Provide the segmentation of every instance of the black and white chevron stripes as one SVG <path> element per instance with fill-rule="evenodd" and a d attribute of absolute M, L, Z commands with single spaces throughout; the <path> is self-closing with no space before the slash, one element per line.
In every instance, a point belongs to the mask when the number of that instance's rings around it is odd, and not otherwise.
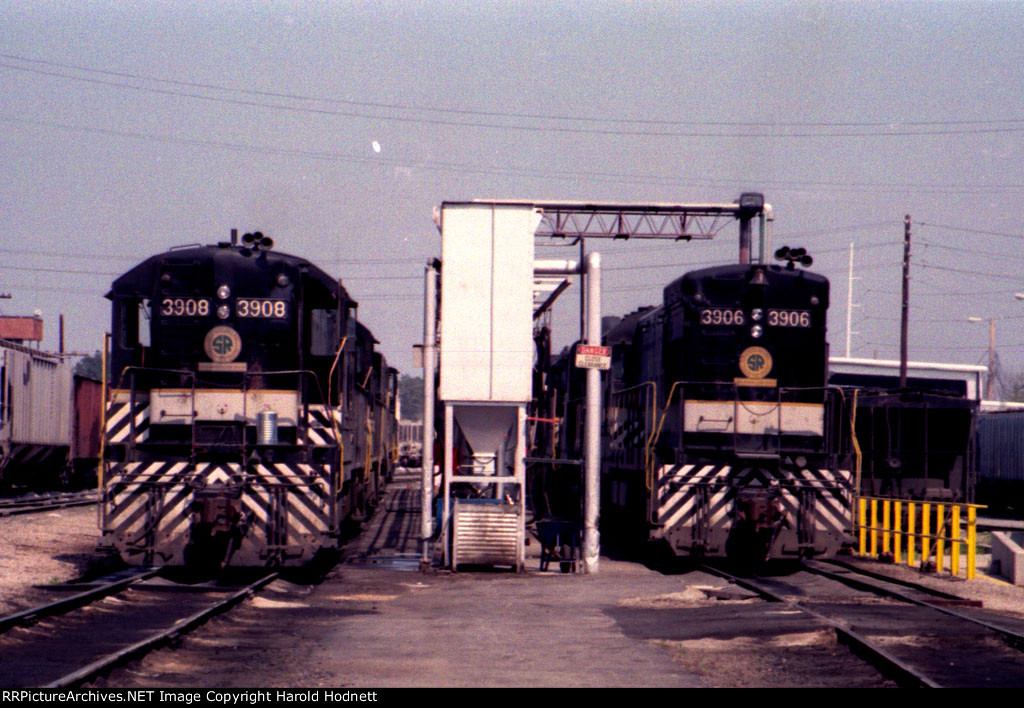
<path fill-rule="evenodd" d="M 117 397 L 108 405 L 106 417 L 106 432 L 108 444 L 121 444 L 131 442 L 144 442 L 149 438 L 150 409 L 148 396 L 139 396 L 133 406 L 129 399 Z M 134 439 L 131 440 L 134 427 Z"/>
<path fill-rule="evenodd" d="M 155 562 L 173 565 L 182 564 L 184 549 L 189 540 L 193 499 L 196 489 L 242 488 L 240 499 L 243 513 L 249 517 L 247 532 L 231 561 L 237 565 L 263 565 L 271 556 L 285 563 L 307 563 L 317 549 L 333 545 L 338 525 L 338 506 L 332 488 L 330 468 L 324 465 L 275 463 L 245 467 L 237 463 L 196 463 L 178 462 L 136 462 L 107 464 L 103 502 L 103 530 L 128 562 L 139 562 L 139 555 L 151 553 Z"/>
<path fill-rule="evenodd" d="M 802 510 L 812 520 L 814 544 L 823 548 L 819 552 L 832 553 L 847 536 L 852 526 L 852 475 L 849 471 L 812 468 L 780 470 L 751 467 L 739 469 L 727 464 L 687 464 L 661 466 L 656 476 L 656 502 L 652 511 L 653 521 L 661 527 L 664 536 L 676 539 L 681 545 L 686 545 L 686 538 L 696 542 L 708 535 L 720 538 L 727 534 L 732 524 L 732 513 L 736 495 L 741 489 L 776 487 L 786 520 L 776 545 L 787 546 L 793 553 L 799 544 L 796 539 Z M 808 503 L 813 505 L 813 509 L 801 509 Z"/>

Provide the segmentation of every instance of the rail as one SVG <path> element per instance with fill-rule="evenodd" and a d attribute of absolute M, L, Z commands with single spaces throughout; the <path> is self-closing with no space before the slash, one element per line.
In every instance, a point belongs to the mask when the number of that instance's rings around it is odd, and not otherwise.
<path fill-rule="evenodd" d="M 854 523 L 854 532 L 857 539 L 859 555 L 874 558 L 889 557 L 897 564 L 904 564 L 913 567 L 919 560 L 922 566 L 930 563 L 934 555 L 934 570 L 939 573 L 945 572 L 948 552 L 948 569 L 951 575 L 958 576 L 961 570 L 962 546 L 966 547 L 966 579 L 970 580 L 976 577 L 977 510 L 986 507 L 982 505 L 955 502 L 915 501 L 874 497 L 858 496 L 855 500 L 856 517 Z M 965 523 L 967 535 L 962 535 Z"/>

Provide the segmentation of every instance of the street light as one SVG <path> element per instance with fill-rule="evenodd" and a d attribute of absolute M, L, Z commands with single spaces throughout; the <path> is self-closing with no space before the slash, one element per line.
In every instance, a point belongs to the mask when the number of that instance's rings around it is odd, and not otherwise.
<path fill-rule="evenodd" d="M 994 318 L 989 318 L 989 340 L 988 363 L 988 373 L 985 400 L 993 400 L 994 390 L 994 383 L 996 375 L 995 332 L 995 322 Z M 985 319 L 973 316 L 968 316 L 967 321 L 971 323 L 980 323 Z M 1018 293 L 1014 295 L 1020 300 L 1024 300 L 1024 293 Z"/>

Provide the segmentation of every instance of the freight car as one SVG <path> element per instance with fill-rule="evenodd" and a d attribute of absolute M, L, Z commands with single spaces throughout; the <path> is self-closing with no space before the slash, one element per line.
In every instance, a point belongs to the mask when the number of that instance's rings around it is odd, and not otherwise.
<path fill-rule="evenodd" d="M 422 462 L 422 437 L 423 423 L 419 421 L 398 420 L 398 446 L 399 464 L 405 467 L 418 468 Z"/>
<path fill-rule="evenodd" d="M 40 490 L 85 486 L 95 479 L 99 442 L 100 382 L 73 374 L 65 358 L 0 339 L 0 488 L 18 488 Z"/>
<path fill-rule="evenodd" d="M 307 260 L 272 250 L 272 241 L 258 232 L 239 239 L 234 231 L 230 242 L 176 249 L 150 257 L 115 280 L 107 297 L 112 301 L 112 384 L 107 409 L 100 523 L 103 541 L 129 563 L 203 567 L 303 565 L 337 549 L 344 522 L 365 517 L 377 500 L 393 465 L 397 376 L 377 350 L 372 332 L 357 320 L 357 304 L 341 283 Z"/>
<path fill-rule="evenodd" d="M 981 387 L 980 377 L 985 368 L 978 366 L 917 362 L 908 362 L 905 386 L 900 387 L 899 362 L 836 357 L 830 360 L 829 383 L 842 387 L 847 398 L 856 404 L 855 430 L 860 462 L 860 492 L 865 496 L 949 502 L 974 502 L 977 474 L 977 461 L 975 435 Z"/>
<path fill-rule="evenodd" d="M 1024 409 L 983 412 L 978 417 L 977 432 L 978 466 L 977 501 L 987 505 L 998 513 L 1007 513 L 1018 517 L 1024 507 Z"/>

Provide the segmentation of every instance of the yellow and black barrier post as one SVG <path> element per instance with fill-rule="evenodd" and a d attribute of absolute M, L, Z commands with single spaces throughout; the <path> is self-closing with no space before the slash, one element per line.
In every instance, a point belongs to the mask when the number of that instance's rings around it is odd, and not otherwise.
<path fill-rule="evenodd" d="M 948 543 L 949 573 L 957 577 L 961 569 L 961 544 L 966 548 L 966 579 L 974 579 L 976 574 L 977 509 L 986 507 L 981 505 L 949 502 L 925 502 L 869 497 L 857 497 L 856 504 L 855 536 L 858 540 L 858 552 L 860 556 L 876 558 L 884 556 L 896 563 L 916 567 L 919 547 L 921 564 L 929 563 L 934 553 L 935 571 L 941 573 L 945 571 Z M 962 526 L 963 510 L 966 510 L 966 524 Z"/>

